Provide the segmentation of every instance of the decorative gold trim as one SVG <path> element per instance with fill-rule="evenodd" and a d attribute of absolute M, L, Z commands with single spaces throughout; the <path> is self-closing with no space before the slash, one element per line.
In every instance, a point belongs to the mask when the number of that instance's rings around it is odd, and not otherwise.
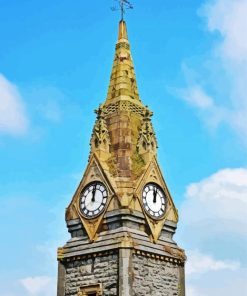
<path fill-rule="evenodd" d="M 63 260 L 64 258 L 64 249 L 61 247 L 57 249 L 57 259 L 59 260 Z"/>
<path fill-rule="evenodd" d="M 102 283 L 97 283 L 99 284 L 94 284 L 85 286 L 81 286 L 78 290 L 77 296 L 87 296 L 93 293 L 97 294 L 95 295 L 98 296 L 102 296 L 103 294 Z"/>

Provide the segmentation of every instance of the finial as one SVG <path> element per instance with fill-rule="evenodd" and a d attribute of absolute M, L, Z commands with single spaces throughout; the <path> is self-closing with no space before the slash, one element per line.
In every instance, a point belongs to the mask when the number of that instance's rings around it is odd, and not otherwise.
<path fill-rule="evenodd" d="M 121 20 L 119 23 L 119 27 L 118 40 L 120 40 L 125 39 L 125 43 L 128 39 L 127 30 L 125 21 Z"/>
<path fill-rule="evenodd" d="M 116 0 L 114 1 L 118 1 L 120 8 L 114 7 L 110 8 L 114 11 L 116 11 L 120 10 L 121 12 L 121 20 L 122 22 L 124 20 L 124 16 L 126 9 L 133 9 L 133 6 L 129 1 L 125 0 Z"/>

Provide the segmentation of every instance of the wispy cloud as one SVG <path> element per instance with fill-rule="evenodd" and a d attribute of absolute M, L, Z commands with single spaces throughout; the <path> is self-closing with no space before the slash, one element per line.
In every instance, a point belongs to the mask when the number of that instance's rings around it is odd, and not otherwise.
<path fill-rule="evenodd" d="M 220 33 L 223 38 L 221 42 L 218 47 L 219 53 L 223 55 L 223 59 L 227 58 L 235 62 L 247 62 L 247 40 L 246 36 L 247 26 L 246 18 L 247 4 L 247 0 L 218 0 L 211 2 L 211 1 L 202 8 L 202 14 L 206 16 L 207 19 L 208 29 L 212 32 L 216 31 Z"/>
<path fill-rule="evenodd" d="M 206 295 L 201 293 L 197 288 L 191 285 L 187 285 L 189 286 L 186 286 L 186 296 L 206 296 Z"/>
<path fill-rule="evenodd" d="M 226 270 L 232 270 L 232 271 L 236 270 L 240 268 L 240 263 L 236 261 L 227 261 L 217 260 L 211 256 L 209 255 L 204 254 L 197 250 L 193 250 L 195 251 L 189 251 L 187 252 L 188 260 L 186 267 L 186 274 L 188 275 L 195 274 L 197 275 L 213 271 Z"/>
<path fill-rule="evenodd" d="M 20 280 L 21 285 L 25 288 L 29 295 L 33 295 L 37 296 L 41 295 L 48 296 L 54 296 L 56 292 L 56 282 L 53 278 L 45 276 L 38 276 L 34 277 L 30 277 L 24 278 Z"/>
<path fill-rule="evenodd" d="M 206 229 L 205 221 L 211 222 L 216 221 L 221 221 L 214 227 L 223 233 L 228 232 L 230 230 L 242 236 L 247 230 L 247 223 L 246 219 L 247 213 L 247 169 L 243 168 L 239 168 L 237 169 L 227 169 L 221 170 L 199 182 L 191 184 L 187 187 L 186 195 L 186 199 L 182 207 L 182 214 L 184 216 L 185 223 L 199 225 L 204 224 L 205 228 L 205 229 L 200 229 L 206 233 L 212 233 L 213 229 Z"/>
<path fill-rule="evenodd" d="M 208 272 L 207 274 L 199 275 L 192 280 L 187 276 L 186 296 L 217 296 L 222 295 L 226 296 L 241 295 L 246 295 L 247 290 L 246 287 L 246 275 L 247 277 L 246 269 L 241 268 L 233 271 L 229 270 L 220 270 L 212 272 Z"/>
<path fill-rule="evenodd" d="M 209 295 L 212 296 L 223 295 L 227 296 L 236 295 L 240 295 L 245 288 L 245 282 L 247 274 L 246 267 L 247 263 L 245 254 L 247 221 L 246 223 L 247 209 L 247 169 L 243 168 L 238 168 L 234 169 L 224 169 L 217 172 L 196 183 L 189 184 L 185 194 L 185 199 L 180 209 L 180 219 L 181 223 L 179 229 L 182 240 L 187 250 L 188 261 L 186 267 L 187 283 L 189 284 L 188 295 L 193 296 Z M 222 286 L 221 283 L 224 280 L 226 284 Z"/>
<path fill-rule="evenodd" d="M 206 110 L 210 109 L 214 107 L 214 102 L 212 97 L 205 93 L 201 86 L 197 85 L 194 85 L 189 88 L 185 89 L 178 90 L 177 93 L 179 95 L 188 103 L 196 107 L 201 110 Z"/>
<path fill-rule="evenodd" d="M 188 72 L 183 65 L 182 69 L 186 80 L 186 87 L 174 89 L 174 93 L 196 109 L 198 117 L 211 128 L 216 128 L 222 123 L 226 124 L 241 137 L 245 145 L 247 145 L 247 42 L 246 34 L 247 30 L 247 23 L 246 19 L 247 11 L 247 0 L 217 0 L 215 1 L 208 1 L 200 10 L 199 14 L 206 22 L 206 27 L 209 33 L 214 34 L 215 39 L 213 44 L 204 55 L 208 58 L 202 62 L 204 66 L 198 65 L 193 65 L 191 70 L 196 73 L 195 78 L 188 77 Z"/>
<path fill-rule="evenodd" d="M 23 101 L 21 96 L 17 88 L 14 84 L 7 80 L 7 78 L 0 74 L 0 133 L 8 134 L 13 135 L 22 135 L 26 133 L 28 128 L 28 120 Z"/>

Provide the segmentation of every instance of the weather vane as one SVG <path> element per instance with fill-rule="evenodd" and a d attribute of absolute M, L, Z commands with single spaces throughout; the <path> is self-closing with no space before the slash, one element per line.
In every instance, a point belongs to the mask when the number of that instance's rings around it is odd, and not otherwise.
<path fill-rule="evenodd" d="M 124 15 L 126 11 L 126 9 L 133 9 L 133 6 L 129 1 L 125 0 L 114 0 L 117 1 L 119 4 L 120 8 L 114 7 L 111 8 L 113 12 L 114 11 L 121 11 L 121 20 L 125 19 L 124 18 Z"/>

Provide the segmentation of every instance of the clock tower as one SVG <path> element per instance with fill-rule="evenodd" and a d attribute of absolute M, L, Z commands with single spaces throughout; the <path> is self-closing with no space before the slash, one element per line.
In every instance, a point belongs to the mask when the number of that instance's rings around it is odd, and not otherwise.
<path fill-rule="evenodd" d="M 93 130 L 90 144 L 91 150 L 88 163 L 84 174 L 66 211 L 66 220 L 71 239 L 62 247 L 58 249 L 58 296 L 181 296 L 185 296 L 184 267 L 186 258 L 184 252 L 173 239 L 178 220 L 178 213 L 168 189 L 157 160 L 157 141 L 151 119 L 153 114 L 142 102 L 139 96 L 125 21 L 121 20 L 119 24 L 119 30 L 111 76 L 106 100 L 96 111 L 97 117 Z"/>

